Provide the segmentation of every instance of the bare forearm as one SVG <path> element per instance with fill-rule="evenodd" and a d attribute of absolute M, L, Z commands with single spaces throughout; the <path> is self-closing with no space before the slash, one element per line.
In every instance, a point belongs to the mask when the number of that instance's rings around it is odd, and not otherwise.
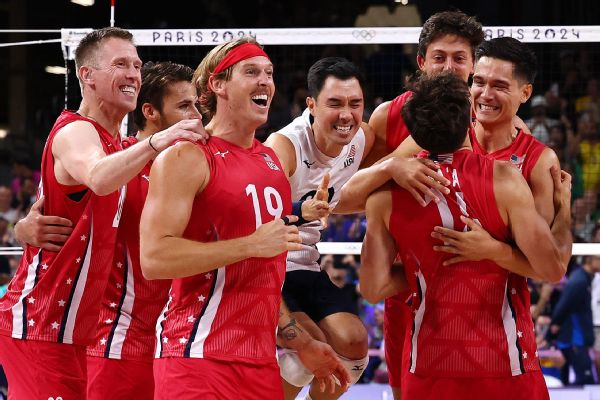
<path fill-rule="evenodd" d="M 534 270 L 531 264 L 520 249 L 504 242 L 496 241 L 498 248 L 495 253 L 498 255 L 491 260 L 503 268 L 516 274 L 526 277 L 533 278 L 539 280 L 545 280 L 538 272 Z"/>
<path fill-rule="evenodd" d="M 283 347 L 295 350 L 301 349 L 308 342 L 313 339 L 312 338 L 291 315 L 282 298 L 280 305 L 280 309 L 278 325 L 278 331 L 277 335 L 279 339 L 279 342 Z"/>
<path fill-rule="evenodd" d="M 106 195 L 119 189 L 121 186 L 126 184 L 141 171 L 144 166 L 158 153 L 151 148 L 148 142 L 149 138 L 126 149 L 102 158 L 92 167 L 89 176 L 90 181 L 88 185 L 93 192 L 99 195 Z"/>
<path fill-rule="evenodd" d="M 141 263 L 144 276 L 148 279 L 182 278 L 208 272 L 217 268 L 252 257 L 252 246 L 246 237 L 236 239 L 211 242 L 199 242 L 178 237 L 166 236 L 158 239 L 153 239 L 148 243 L 141 242 Z"/>
<path fill-rule="evenodd" d="M 570 206 L 559 210 L 554 219 L 551 226 L 551 230 L 561 255 L 561 259 L 564 265 L 565 273 L 572 253 L 573 238 L 571 232 L 571 221 Z"/>
<path fill-rule="evenodd" d="M 364 211 L 367 198 L 372 193 L 392 178 L 387 169 L 389 162 L 385 161 L 362 170 L 358 171 L 342 188 L 339 202 L 333 212 L 337 214 L 348 214 L 362 212 Z"/>
<path fill-rule="evenodd" d="M 391 267 L 385 274 L 381 269 L 377 269 L 363 263 L 359 271 L 360 277 L 360 293 L 370 304 L 375 304 L 383 300 L 400 292 L 406 288 L 407 284 L 402 267 Z"/>

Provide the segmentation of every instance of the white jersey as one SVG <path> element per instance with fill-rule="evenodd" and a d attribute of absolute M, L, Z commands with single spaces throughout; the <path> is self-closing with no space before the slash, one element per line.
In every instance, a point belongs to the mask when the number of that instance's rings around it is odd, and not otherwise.
<path fill-rule="evenodd" d="M 330 174 L 329 190 L 329 204 L 333 209 L 339 200 L 341 188 L 358 169 L 365 149 L 365 134 L 361 127 L 350 143 L 344 147 L 338 156 L 333 158 L 325 155 L 317 148 L 311 126 L 311 118 L 309 110 L 305 108 L 304 113 L 278 132 L 290 139 L 295 148 L 296 156 L 296 166 L 294 174 L 289 178 L 292 190 L 292 202 L 313 198 L 326 172 Z M 320 241 L 320 231 L 324 228 L 319 220 L 299 226 L 300 235 L 302 239 L 302 250 L 288 252 L 286 271 L 301 270 L 321 271 L 317 262 L 320 256 L 315 244 Z"/>

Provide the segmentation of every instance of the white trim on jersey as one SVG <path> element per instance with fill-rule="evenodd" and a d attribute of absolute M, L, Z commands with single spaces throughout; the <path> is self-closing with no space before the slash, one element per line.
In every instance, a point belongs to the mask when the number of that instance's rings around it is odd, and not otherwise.
<path fill-rule="evenodd" d="M 127 268 L 127 281 L 125 289 L 125 296 L 122 304 L 118 311 L 117 317 L 116 327 L 113 334 L 110 346 L 108 357 L 115 359 L 120 359 L 125 339 L 131 323 L 131 319 L 132 311 L 135 300 L 135 283 L 133 271 L 134 267 L 131 260 L 129 248 L 126 246 Z"/>
<path fill-rule="evenodd" d="M 162 332 L 163 334 L 162 324 L 166 319 L 166 315 L 168 311 L 173 299 L 171 293 L 172 287 L 169 291 L 169 297 L 156 323 L 156 344 L 155 353 L 154 358 L 160 358 L 161 356 L 163 344 L 162 339 Z"/>
<path fill-rule="evenodd" d="M 196 358 L 203 358 L 204 348 L 204 344 L 211 330 L 212 324 L 216 316 L 222 298 L 226 275 L 226 266 L 216 269 L 215 271 L 216 279 L 214 290 L 207 306 L 200 322 L 191 346 L 189 356 Z"/>
<path fill-rule="evenodd" d="M 90 263 L 92 255 L 94 240 L 94 223 L 93 221 L 94 217 L 93 212 L 90 218 L 90 234 L 86 253 L 82 262 L 82 266 L 76 282 L 74 282 L 75 288 L 68 312 L 66 321 L 63 322 L 65 328 L 62 343 L 72 344 L 78 310 L 82 299 L 87 282 Z"/>
<path fill-rule="evenodd" d="M 426 299 L 427 285 L 425 279 L 423 275 L 419 270 L 416 273 L 420 285 L 421 295 L 421 301 L 419 307 L 416 312 L 414 319 L 414 332 L 412 338 L 411 361 L 410 372 L 414 373 L 416 368 L 418 353 L 418 339 L 425 311 L 426 311 Z"/>
<path fill-rule="evenodd" d="M 520 375 L 523 373 L 521 369 L 519 350 L 517 346 L 517 333 L 516 322 L 514 318 L 512 310 L 509 303 L 509 297 L 511 294 L 508 288 L 508 278 L 505 283 L 504 297 L 502 307 L 502 316 L 504 329 L 506 336 L 508 348 L 508 356 L 509 356 L 511 372 L 513 376 Z"/>
<path fill-rule="evenodd" d="M 23 312 L 24 314 L 23 302 L 24 298 L 30 294 L 35 286 L 35 282 L 37 273 L 37 267 L 39 263 L 42 250 L 41 247 L 33 258 L 31 264 L 28 265 L 25 283 L 18 301 L 13 305 L 12 310 L 13 323 L 12 328 L 12 338 L 23 339 Z"/>

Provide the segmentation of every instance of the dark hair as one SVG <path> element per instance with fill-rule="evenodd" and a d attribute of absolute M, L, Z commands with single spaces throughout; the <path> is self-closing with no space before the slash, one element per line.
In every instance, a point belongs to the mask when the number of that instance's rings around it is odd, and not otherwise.
<path fill-rule="evenodd" d="M 307 77 L 308 90 L 311 97 L 316 99 L 323 87 L 325 81 L 330 75 L 341 80 L 347 80 L 353 78 L 357 79 L 362 89 L 364 86 L 364 79 L 360 71 L 356 65 L 345 58 L 339 57 L 326 57 L 315 62 L 310 68 Z"/>
<path fill-rule="evenodd" d="M 455 151 L 463 144 L 471 121 L 470 114 L 471 107 L 469 90 L 467 84 L 460 78 L 449 72 L 431 75 L 425 74 L 419 75 L 409 88 L 414 93 L 401 109 L 402 116 L 414 140 L 419 146 L 433 154 L 448 153 Z"/>
<path fill-rule="evenodd" d="M 483 42 L 476 50 L 475 57 L 476 62 L 483 57 L 489 57 L 510 62 L 514 64 L 513 74 L 516 78 L 529 83 L 533 83 L 536 75 L 537 65 L 537 59 L 535 53 L 525 44 L 516 39 L 509 37 L 500 37 Z"/>
<path fill-rule="evenodd" d="M 103 41 L 110 38 L 116 38 L 130 41 L 133 45 L 133 36 L 129 31 L 115 27 L 107 27 L 95 30 L 85 35 L 79 43 L 75 51 L 75 56 L 76 70 L 78 71 L 81 66 L 88 63 L 94 63 L 97 61 L 94 58 L 96 52 Z"/>
<path fill-rule="evenodd" d="M 446 11 L 439 12 L 431 16 L 423 25 L 419 38 L 417 53 L 422 57 L 425 57 L 427 48 L 432 42 L 445 35 L 455 35 L 465 39 L 470 43 L 473 56 L 475 48 L 484 40 L 484 33 L 481 25 L 475 17 L 469 16 L 460 11 Z"/>
<path fill-rule="evenodd" d="M 163 99 L 168 89 L 169 85 L 182 81 L 191 82 L 193 71 L 190 67 L 183 65 L 170 62 L 146 62 L 141 69 L 142 82 L 139 94 L 137 100 L 136 108 L 133 112 L 133 116 L 134 122 L 138 129 L 144 129 L 146 125 L 146 119 L 143 113 L 142 109 L 143 103 L 148 103 L 160 111 L 162 111 L 163 103 Z"/>

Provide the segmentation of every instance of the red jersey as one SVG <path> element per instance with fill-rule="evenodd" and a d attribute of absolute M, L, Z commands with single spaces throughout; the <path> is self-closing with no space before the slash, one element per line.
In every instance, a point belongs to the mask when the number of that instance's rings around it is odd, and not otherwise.
<path fill-rule="evenodd" d="M 156 357 L 188 357 L 240 362 L 271 363 L 275 361 L 276 349 L 276 335 L 282 286 L 285 274 L 286 252 L 272 258 L 251 258 L 191 277 L 173 280 L 169 301 L 157 324 L 157 346 Z M 189 239 L 205 242 L 238 238 L 252 234 L 259 225 L 291 213 L 291 190 L 288 181 L 274 152 L 255 139 L 250 149 L 241 148 L 218 137 L 212 137 L 205 146 L 198 145 L 205 154 L 210 170 L 210 180 L 203 192 L 195 198 L 189 222 L 183 236 Z"/>
<path fill-rule="evenodd" d="M 140 264 L 140 252 L 139 229 L 141 215 L 148 190 L 151 163 L 148 163 L 141 172 L 127 184 L 127 195 L 123 206 L 122 221 L 118 230 L 117 245 L 106 290 L 102 301 L 95 339 L 87 349 L 87 355 L 114 359 L 152 360 L 154 355 L 156 322 L 167 300 L 171 280 L 148 280 L 143 277 Z M 137 142 L 136 138 L 128 138 L 122 145 L 126 147 Z"/>
<path fill-rule="evenodd" d="M 526 279 L 512 274 L 491 261 L 465 262 L 444 267 L 441 263 L 452 255 L 431 250 L 439 242 L 431 237 L 432 228 L 439 225 L 459 231 L 466 229 L 459 217 L 465 215 L 476 220 L 497 240 L 505 241 L 509 240 L 509 230 L 502 220 L 496 202 L 493 187 L 493 160 L 469 151 L 458 151 L 440 164 L 442 174 L 452 182 L 449 195 L 438 194 L 442 200 L 437 204 L 432 201 L 423 209 L 409 193 L 399 188 L 392 189 L 392 213 L 388 224 L 399 249 L 409 286 L 413 293 L 412 307 L 414 315 L 411 336 L 407 339 L 410 349 L 409 371 L 420 376 L 460 378 L 508 377 L 539 370 L 534 330 L 529 309 L 529 295 Z"/>
<path fill-rule="evenodd" d="M 547 147 L 532 135 L 526 134 L 519 130 L 517 136 L 511 145 L 489 154 L 479 143 L 474 129 L 469 129 L 469 135 L 474 153 L 487 156 L 495 160 L 508 161 L 519 169 L 522 173 L 528 184 L 531 186 L 530 178 L 532 169 L 534 168 L 541 154 Z"/>
<path fill-rule="evenodd" d="M 391 100 L 387 116 L 386 139 L 387 152 L 390 153 L 396 149 L 410 134 L 401 113 L 402 108 L 406 102 L 412 95 L 413 91 L 407 91 Z"/>
<path fill-rule="evenodd" d="M 44 195 L 44 214 L 65 217 L 73 222 L 73 231 L 59 252 L 49 252 L 33 246 L 26 246 L 18 268 L 5 296 L 0 301 L 0 334 L 11 336 L 18 339 L 36 340 L 87 345 L 95 332 L 101 298 L 104 292 L 114 251 L 117 229 L 125 193 L 124 189 L 105 196 L 98 196 L 83 185 L 67 186 L 59 183 L 54 174 L 54 158 L 52 154 L 52 146 L 56 133 L 69 123 L 80 120 L 86 121 L 94 125 L 106 155 L 120 150 L 120 143 L 98 123 L 70 111 L 64 111 L 57 120 L 48 137 L 42 158 L 39 196 Z"/>

